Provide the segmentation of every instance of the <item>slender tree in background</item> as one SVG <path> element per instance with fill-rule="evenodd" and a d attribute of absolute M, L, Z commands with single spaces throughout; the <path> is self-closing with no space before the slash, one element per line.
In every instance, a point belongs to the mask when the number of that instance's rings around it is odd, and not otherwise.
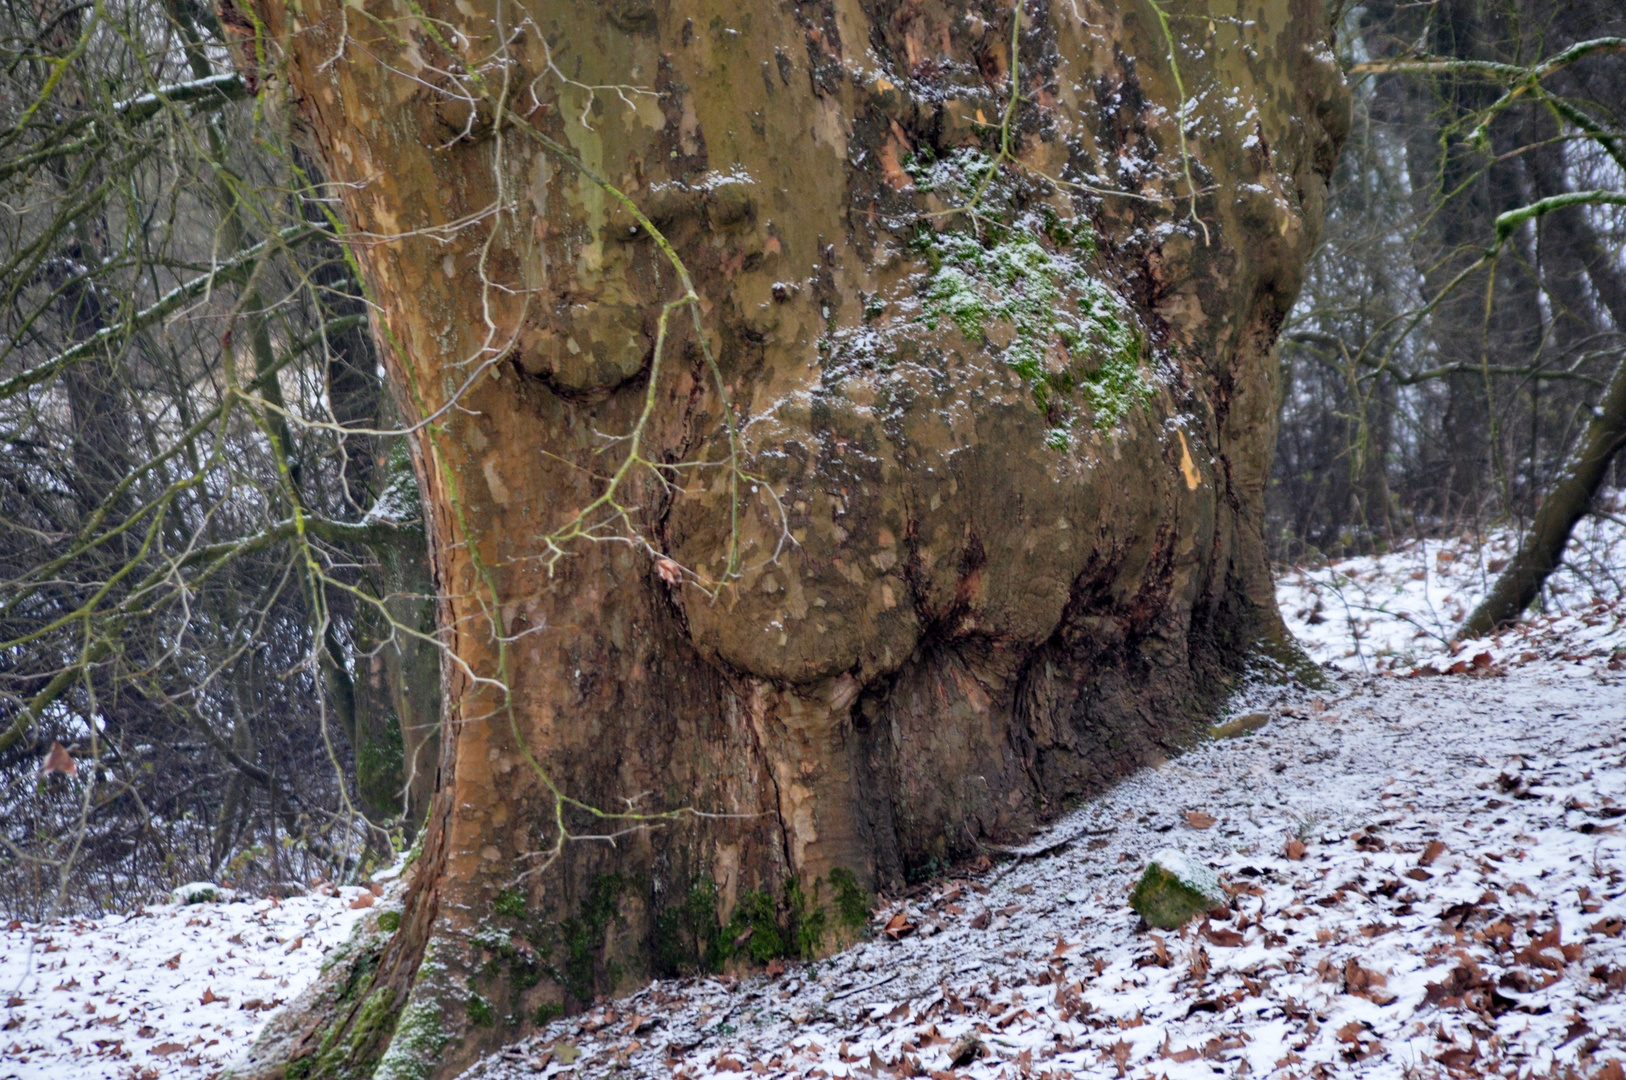
<path fill-rule="evenodd" d="M 1287 334 L 1288 392 L 1272 502 L 1276 543 L 1285 555 L 1310 547 L 1336 554 L 1417 534 L 1485 528 L 1498 521 L 1531 522 L 1518 552 L 1461 633 L 1475 636 L 1512 621 L 1533 601 L 1606 475 L 1626 422 L 1626 375 L 1621 368 L 1626 310 L 1621 254 L 1626 183 L 1620 139 L 1626 104 L 1626 25 L 1616 4 L 1460 3 L 1424 6 L 1368 5 L 1346 19 L 1344 45 L 1358 82 L 1356 134 L 1334 186 L 1329 239 Z"/>
<path fill-rule="evenodd" d="M 1276 407 L 1274 340 L 1304 273 L 1345 119 L 1345 97 L 1317 5 L 961 4 L 537 3 L 226 5 L 219 15 L 270 111 L 289 117 L 324 177 L 375 309 L 379 350 L 416 448 L 448 659 L 442 779 L 404 904 L 260 1044 L 259 1068 L 308 1075 L 447 1075 L 544 1016 L 651 973 L 830 950 L 862 926 L 867 893 L 1027 832 L 1072 798 L 1180 744 L 1257 647 L 1287 656 L 1260 529 Z"/>

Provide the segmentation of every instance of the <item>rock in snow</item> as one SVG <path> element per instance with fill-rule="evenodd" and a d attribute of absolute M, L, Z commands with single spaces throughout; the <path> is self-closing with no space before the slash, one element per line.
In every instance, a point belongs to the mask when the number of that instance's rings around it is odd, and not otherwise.
<path fill-rule="evenodd" d="M 1192 859 L 1178 848 L 1166 847 L 1153 854 L 1129 899 L 1129 906 L 1150 926 L 1168 930 L 1178 929 L 1202 912 L 1224 908 L 1229 899 L 1221 887 L 1217 876 L 1209 867 Z"/>

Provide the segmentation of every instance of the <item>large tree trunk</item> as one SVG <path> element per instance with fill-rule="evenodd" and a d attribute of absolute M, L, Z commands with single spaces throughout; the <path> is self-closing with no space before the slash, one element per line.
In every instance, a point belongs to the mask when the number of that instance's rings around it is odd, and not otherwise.
<path fill-rule="evenodd" d="M 258 3 L 257 75 L 287 80 L 294 110 L 355 231 L 387 364 L 405 414 L 434 418 L 416 433 L 447 652 L 445 742 L 438 790 L 399 927 L 360 946 L 351 971 L 257 1051 L 260 1069 L 326 1074 L 447 1075 L 552 1011 L 663 971 L 833 948 L 854 934 L 858 894 L 1025 834 L 1076 796 L 1180 747 L 1259 644 L 1290 651 L 1272 596 L 1261 526 L 1276 393 L 1275 334 L 1300 284 L 1345 116 L 1342 85 L 1313 0 L 1194 5 L 1170 21 L 1191 113 L 1189 174 L 1174 119 L 1181 106 L 1157 9 L 1144 1 L 1029 3 L 1022 11 L 1013 153 L 978 207 L 1026 230 L 1068 273 L 985 267 L 936 232 L 989 227 L 960 212 L 976 185 L 929 187 L 919 166 L 971 147 L 996 157 L 1010 82 L 1013 10 L 1007 3 L 664 0 L 401 3 Z M 741 576 L 706 595 L 729 568 L 731 504 L 723 403 L 685 309 L 676 310 L 654 385 L 649 376 L 661 304 L 684 295 L 671 264 L 633 214 L 528 130 L 557 142 L 641 206 L 694 276 L 702 328 L 742 435 Z M 545 539 L 593 499 L 622 458 L 647 392 L 656 405 L 641 445 L 650 461 L 680 465 L 665 486 L 636 470 L 621 491 L 641 541 L 576 541 L 550 570 Z M 1060 310 L 1100 342 L 1042 340 L 1024 369 L 1018 351 Z M 1141 199 L 1055 188 L 1040 173 L 1141 193 Z M 1038 299 L 1010 318 L 975 296 Z"/>

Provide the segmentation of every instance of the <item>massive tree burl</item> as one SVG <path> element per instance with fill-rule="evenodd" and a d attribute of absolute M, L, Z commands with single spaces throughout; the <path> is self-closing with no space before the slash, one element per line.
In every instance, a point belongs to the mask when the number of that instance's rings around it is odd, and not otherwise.
<path fill-rule="evenodd" d="M 1278 386 L 1273 345 L 1313 244 L 1347 106 L 1318 3 L 1306 0 L 1154 5 L 1147 0 L 1028 2 L 1017 12 L 1005 0 L 580 0 L 264 0 L 221 21 L 249 33 L 243 51 L 330 179 L 376 307 L 380 348 L 406 415 L 431 418 L 415 434 L 447 650 L 444 753 L 438 789 L 399 925 L 360 944 L 311 1006 L 282 1020 L 255 1068 L 307 1075 L 447 1075 L 539 1019 L 660 971 L 839 945 L 863 893 L 1022 836 L 1073 798 L 1180 746 L 1256 649 L 1286 650 L 1260 535 Z M 577 163 L 628 194 L 694 276 L 700 319 L 743 441 L 739 578 L 708 592 L 727 568 L 732 516 L 723 399 L 683 308 L 650 382 L 658 314 L 682 287 L 648 228 Z M 551 567 L 543 540 L 600 492 L 650 391 L 656 406 L 643 443 L 667 482 L 640 471 L 624 491 L 644 543 L 578 541 Z M 595 818 L 584 808 L 706 814 L 648 823 Z M 562 820 L 576 832 L 619 835 L 552 848 Z"/>

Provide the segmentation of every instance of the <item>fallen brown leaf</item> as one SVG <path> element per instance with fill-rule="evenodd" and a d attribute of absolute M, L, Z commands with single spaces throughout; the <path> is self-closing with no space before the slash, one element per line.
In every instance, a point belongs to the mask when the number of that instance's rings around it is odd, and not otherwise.
<path fill-rule="evenodd" d="M 891 918 L 883 929 L 884 933 L 896 940 L 914 931 L 917 927 L 908 921 L 906 915 L 900 911 Z"/>
<path fill-rule="evenodd" d="M 1129 1056 L 1133 1049 L 1133 1045 L 1126 1041 L 1121 1040 L 1110 1047 L 1119 1077 L 1124 1077 Z"/>
<path fill-rule="evenodd" d="M 1422 867 L 1431 866 L 1434 862 L 1446 849 L 1445 844 L 1436 838 L 1428 843 L 1418 860 L 1418 865 Z"/>
<path fill-rule="evenodd" d="M 1204 811 L 1187 811 L 1185 816 L 1189 826 L 1199 829 L 1207 829 L 1215 824 L 1216 818 Z"/>
<path fill-rule="evenodd" d="M 1346 962 L 1344 971 L 1345 985 L 1348 993 L 1366 998 L 1381 1006 L 1391 1004 L 1398 996 L 1386 989 L 1386 976 L 1379 972 L 1361 967 L 1355 958 L 1351 957 Z"/>
<path fill-rule="evenodd" d="M 1337 1031 L 1336 1038 L 1339 1042 L 1348 1044 L 1359 1042 L 1367 1027 L 1362 1021 L 1354 1020 L 1346 1024 Z"/>
<path fill-rule="evenodd" d="M 1437 1055 L 1435 1059 L 1449 1068 L 1459 1070 L 1467 1070 L 1479 1059 L 1479 1053 L 1477 1044 L 1467 1049 L 1456 1047 L 1448 1049 Z"/>
<path fill-rule="evenodd" d="M 65 747 L 58 741 L 54 741 L 41 766 L 41 774 L 59 773 L 70 776 L 77 776 L 77 764 Z"/>
<path fill-rule="evenodd" d="M 1579 959 L 1583 948 L 1577 943 L 1561 944 L 1560 928 L 1556 925 L 1547 931 L 1533 937 L 1529 944 L 1515 953 L 1515 958 L 1525 964 L 1553 971 L 1561 971 L 1566 964 Z"/>

